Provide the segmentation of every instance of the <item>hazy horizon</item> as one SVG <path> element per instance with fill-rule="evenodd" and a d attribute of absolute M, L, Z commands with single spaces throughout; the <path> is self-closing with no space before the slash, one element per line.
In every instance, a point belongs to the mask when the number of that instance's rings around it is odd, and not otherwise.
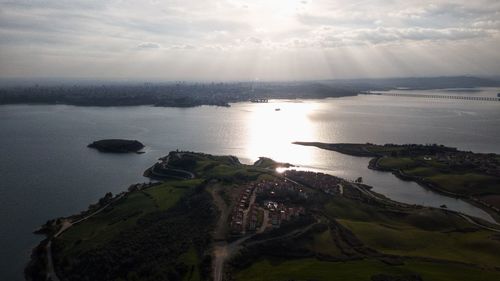
<path fill-rule="evenodd" d="M 491 0 L 471 1 L 340 1 L 310 0 L 240 1 L 236 0 L 214 1 L 187 0 L 181 1 L 0 1 L 0 78 L 84 79 L 121 80 L 127 79 L 163 81 L 182 80 L 195 80 L 199 81 L 306 80 L 470 75 L 479 76 L 500 76 L 500 58 L 496 49 L 500 44 L 500 2 Z"/>

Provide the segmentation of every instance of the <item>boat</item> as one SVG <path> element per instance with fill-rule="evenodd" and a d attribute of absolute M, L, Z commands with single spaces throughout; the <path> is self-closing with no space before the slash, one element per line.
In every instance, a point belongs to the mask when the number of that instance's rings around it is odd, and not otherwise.
<path fill-rule="evenodd" d="M 275 111 L 280 111 L 281 109 L 280 108 L 276 108 Z"/>

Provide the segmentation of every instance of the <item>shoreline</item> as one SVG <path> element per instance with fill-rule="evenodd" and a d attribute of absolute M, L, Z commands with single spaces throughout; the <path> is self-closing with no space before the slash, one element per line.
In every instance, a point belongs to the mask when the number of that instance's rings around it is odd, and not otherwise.
<path fill-rule="evenodd" d="M 184 109 L 206 106 L 229 108 L 234 104 L 241 103 L 256 103 L 251 101 L 251 99 L 243 99 L 241 100 L 230 100 L 223 102 L 195 102 L 191 104 L 181 104 L 149 103 L 118 103 L 120 102 L 112 103 L 91 103 L 93 102 L 85 103 L 79 103 L 60 101 L 51 102 L 37 101 L 18 101 L 0 101 L 0 105 L 30 105 L 34 106 L 41 105 L 63 105 L 81 107 L 98 107 L 102 108 L 113 107 L 126 107 L 145 106 L 154 107 L 177 108 L 186 108 Z M 306 101 L 313 100 L 324 100 L 333 98 L 356 97 L 363 93 L 359 92 L 360 93 L 333 96 L 313 97 L 298 97 L 294 96 L 286 97 L 271 97 L 266 99 L 271 100 L 277 100 L 281 101 L 292 100 L 302 100 Z"/>
<path fill-rule="evenodd" d="M 486 212 L 495 220 L 497 225 L 500 225 L 500 212 L 494 209 L 495 207 L 487 205 L 487 203 L 481 201 L 481 200 L 471 197 L 451 192 L 443 189 L 433 184 L 427 182 L 417 177 L 405 174 L 401 170 L 397 170 L 385 169 L 378 166 L 378 161 L 383 157 L 375 157 L 377 158 L 372 158 L 369 162 L 368 168 L 376 171 L 385 172 L 390 172 L 399 179 L 403 181 L 415 182 L 422 187 L 437 193 L 451 198 L 460 199 Z"/>
<path fill-rule="evenodd" d="M 45 224 L 41 225 L 33 231 L 33 234 L 46 236 L 31 250 L 30 259 L 24 269 L 24 274 L 25 280 L 31 281 L 46 280 L 59 281 L 53 262 L 52 244 L 52 240 L 56 238 L 72 227 L 72 226 L 82 222 L 98 214 L 107 208 L 116 203 L 133 191 L 132 187 L 137 186 L 142 184 L 134 184 L 129 187 L 129 189 L 118 194 L 111 198 L 110 199 L 108 193 L 100 199 L 98 203 L 90 205 L 88 209 L 77 214 L 70 215 L 66 217 L 61 217 L 54 219 L 49 219 Z M 153 183 L 146 186 L 148 187 L 157 185 Z M 102 202 L 103 199 L 107 201 L 102 206 Z"/>
<path fill-rule="evenodd" d="M 420 177 L 405 174 L 405 173 L 398 169 L 383 168 L 378 164 L 379 160 L 385 157 L 386 155 L 369 151 L 364 147 L 356 150 L 344 147 L 346 144 L 341 143 L 337 144 L 336 143 L 306 142 L 301 142 L 297 141 L 292 143 L 295 144 L 305 146 L 311 146 L 323 149 L 328 150 L 355 157 L 365 157 L 370 158 L 368 165 L 369 169 L 382 172 L 390 172 L 399 179 L 405 181 L 414 182 L 422 187 L 437 193 L 438 194 L 457 199 L 460 199 L 480 209 L 490 215 L 497 225 L 500 225 L 500 210 L 497 208 L 477 198 L 448 191 L 426 181 Z"/>
<path fill-rule="evenodd" d="M 25 276 L 28 281 L 48 280 L 59 281 L 57 266 L 54 262 L 57 252 L 53 252 L 52 242 L 71 227 L 92 217 L 121 202 L 130 194 L 140 192 L 161 183 L 155 183 L 133 184 L 125 191 L 113 196 L 109 192 L 95 204 L 91 205 L 86 211 L 66 217 L 50 220 L 36 232 L 45 234 L 46 238 L 33 249 L 30 261 L 25 270 Z M 478 228 L 500 233 L 500 229 L 487 225 L 471 216 L 456 211 L 427 206 L 423 206 L 395 201 L 371 190 L 371 186 L 356 182 L 345 181 L 345 179 L 338 178 L 344 186 L 338 190 L 338 198 L 347 198 L 361 203 L 372 204 L 366 202 L 378 202 L 373 206 L 377 206 L 382 210 L 405 213 L 417 210 L 428 212 L 434 210 L 459 217 Z M 207 248 L 207 252 L 215 252 L 215 266 L 212 270 L 216 280 L 221 280 L 224 273 L 223 265 L 227 263 L 227 258 L 231 256 L 230 251 L 226 252 L 227 247 L 238 246 L 237 242 L 229 244 L 217 244 L 221 242 L 212 237 L 212 245 Z M 260 176 L 266 174 L 270 171 L 275 171 L 274 165 L 282 164 L 266 158 L 262 158 L 252 165 L 246 165 L 248 169 L 262 168 Z M 333 195 L 320 188 L 307 182 L 301 183 L 277 173 L 276 177 L 289 181 L 305 189 L 315 190 L 326 196 L 326 194 Z M 231 156 L 226 156 L 225 161 L 235 164 L 235 171 L 240 167 Z M 205 179 L 206 175 L 200 175 L 205 182 L 196 187 L 196 191 L 207 182 L 209 178 L 213 181 L 212 175 Z M 176 169 L 189 165 L 189 161 L 177 163 Z M 220 247 L 228 255 L 217 256 L 217 251 Z M 170 155 L 161 159 L 168 165 L 171 156 Z M 205 172 L 207 167 L 215 168 L 215 166 L 198 166 Z M 221 159 L 208 155 L 214 161 L 223 161 Z M 250 182 L 256 180 L 248 178 L 243 182 Z M 351 236 L 350 232 L 345 232 L 354 240 L 355 236 Z M 66 274 L 60 267 L 60 274 Z M 337 228 L 344 229 L 339 223 Z M 221 215 L 222 223 L 226 221 Z M 268 164 L 272 164 L 273 168 L 269 168 Z M 249 239 L 253 234 L 244 238 Z M 464 231 L 458 228 L 457 232 Z M 223 198 L 219 198 L 221 202 L 223 202 Z M 286 234 L 282 237 L 286 237 L 290 234 Z M 314 215 L 316 210 L 311 211 Z M 348 192 L 344 193 L 346 187 Z M 217 192 L 214 188 L 213 192 Z M 327 176 L 333 178 L 337 177 Z"/>

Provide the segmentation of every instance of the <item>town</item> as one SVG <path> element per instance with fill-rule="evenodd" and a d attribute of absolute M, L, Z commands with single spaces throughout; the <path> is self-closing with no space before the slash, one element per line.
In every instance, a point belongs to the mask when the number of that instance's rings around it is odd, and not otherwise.
<path fill-rule="evenodd" d="M 229 219 L 229 224 L 232 236 L 241 236 L 251 233 L 262 233 L 268 230 L 279 228 L 282 223 L 289 222 L 306 214 L 306 209 L 304 206 L 307 200 L 311 195 L 311 191 L 318 191 L 327 195 L 334 196 L 342 196 L 345 188 L 351 184 L 340 178 L 326 174 L 307 171 L 288 170 L 283 173 L 283 177 L 270 180 L 264 180 L 248 183 L 238 195 Z M 350 196 L 355 196 L 355 191 L 351 188 Z"/>
<path fill-rule="evenodd" d="M 244 235 L 247 233 L 261 233 L 267 230 L 275 228 L 279 228 L 282 222 L 293 220 L 293 219 L 305 214 L 305 208 L 297 204 L 298 199 L 307 199 L 308 194 L 297 184 L 286 179 L 277 179 L 275 180 L 266 180 L 249 183 L 239 195 L 238 200 L 233 209 L 231 214 L 229 223 L 232 236 L 239 236 Z"/>

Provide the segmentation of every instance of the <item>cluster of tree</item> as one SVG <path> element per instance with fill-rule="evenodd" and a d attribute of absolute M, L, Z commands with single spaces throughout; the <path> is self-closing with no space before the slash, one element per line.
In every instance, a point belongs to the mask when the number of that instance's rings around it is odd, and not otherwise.
<path fill-rule="evenodd" d="M 447 147 L 442 145 L 432 144 L 425 145 L 413 144 L 409 144 L 397 146 L 401 148 L 401 149 L 390 152 L 392 157 L 404 157 L 413 156 L 430 155 L 434 155 L 438 153 L 457 152 L 456 148 Z"/>
<path fill-rule="evenodd" d="M 215 213 L 210 196 L 200 188 L 192 193 L 182 198 L 177 205 L 166 211 L 160 211 L 145 215 L 137 221 L 136 226 L 120 233 L 107 243 L 97 248 L 90 248 L 73 256 L 63 256 L 64 246 L 61 241 L 55 240 L 53 246 L 56 267 L 61 278 L 65 280 L 156 280 L 181 280 L 194 269 L 184 263 L 178 258 L 192 247 L 196 250 L 200 262 L 199 267 L 201 273 L 207 277 L 210 270 L 210 259 L 204 258 L 210 243 L 210 234 L 215 217 Z"/>
<path fill-rule="evenodd" d="M 24 273 L 26 280 L 39 281 L 47 281 L 46 264 L 47 264 L 46 247 L 49 239 L 45 239 L 36 247 L 32 251 L 30 260 L 24 271 Z"/>
<path fill-rule="evenodd" d="M 179 158 L 177 157 L 170 157 L 168 165 L 174 168 L 192 171 L 196 168 L 197 162 L 197 157 L 195 157 L 189 154 L 186 154 Z"/>

